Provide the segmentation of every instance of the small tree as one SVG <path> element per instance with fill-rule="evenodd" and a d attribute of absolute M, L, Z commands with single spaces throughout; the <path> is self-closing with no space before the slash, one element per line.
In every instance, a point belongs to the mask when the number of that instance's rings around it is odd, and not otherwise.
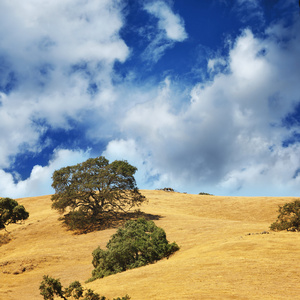
<path fill-rule="evenodd" d="M 124 228 L 120 228 L 111 238 L 107 245 L 107 250 L 103 250 L 99 247 L 92 252 L 93 258 L 92 264 L 95 268 L 93 272 L 93 277 L 91 280 L 107 276 L 130 269 L 153 263 L 165 257 L 168 257 L 179 249 L 178 244 L 168 242 L 165 231 L 161 228 L 157 227 L 153 221 L 147 221 L 143 218 L 141 218 L 136 221 L 131 220 L 126 222 Z"/>
<path fill-rule="evenodd" d="M 44 298 L 46 300 L 53 300 L 55 296 L 58 296 L 62 298 L 63 299 L 67 299 L 62 295 L 64 294 L 61 283 L 60 283 L 59 279 L 55 279 L 47 275 L 45 275 L 44 274 L 43 279 L 39 288 L 40 289 L 40 293 Z"/>
<path fill-rule="evenodd" d="M 73 297 L 75 299 L 79 299 L 84 296 L 83 295 L 84 290 L 79 281 L 74 281 L 74 282 L 70 284 L 68 288 L 65 289 L 65 296 L 68 297 Z"/>
<path fill-rule="evenodd" d="M 59 279 L 55 279 L 47 275 L 43 275 L 43 280 L 40 285 L 39 290 L 40 288 L 40 294 L 43 296 L 44 300 L 54 300 L 54 297 L 59 297 L 65 300 L 71 299 L 92 300 L 110 300 L 105 297 L 101 296 L 90 289 L 84 289 L 78 280 L 70 284 L 68 288 L 63 289 Z M 129 300 L 130 298 L 127 294 L 125 297 L 113 299 L 114 300 Z"/>
<path fill-rule="evenodd" d="M 53 202 L 52 207 L 63 213 L 67 208 L 71 209 L 69 216 L 71 222 L 83 225 L 89 220 L 94 220 L 106 214 L 113 214 L 119 212 L 127 212 L 132 208 L 141 205 L 146 199 L 138 190 L 134 176 L 137 168 L 131 165 L 126 161 L 115 161 L 110 163 L 105 157 L 101 156 L 96 158 L 92 158 L 82 163 L 72 166 L 62 168 L 54 172 L 52 186 L 55 190 L 55 194 L 50 198 Z"/>
<path fill-rule="evenodd" d="M 300 231 L 300 200 L 296 200 L 293 202 L 284 204 L 283 206 L 279 206 L 279 211 L 278 209 L 279 214 L 276 221 L 275 222 L 271 224 L 270 229 L 273 230 L 278 231 L 283 230 L 296 231 Z"/>
<path fill-rule="evenodd" d="M 5 228 L 8 224 L 15 223 L 27 219 L 29 216 L 29 214 L 25 209 L 23 205 L 19 205 L 18 202 L 10 198 L 0 198 L 0 229 L 5 229 Z"/>

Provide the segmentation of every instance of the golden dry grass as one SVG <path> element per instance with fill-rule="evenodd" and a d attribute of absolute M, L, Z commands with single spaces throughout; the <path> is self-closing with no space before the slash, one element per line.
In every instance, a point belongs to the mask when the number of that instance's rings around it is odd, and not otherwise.
<path fill-rule="evenodd" d="M 294 200 L 294 198 L 254 197 L 236 197 L 202 196 L 160 191 L 151 191 L 145 190 L 141 192 L 149 199 L 149 203 L 140 209 L 147 213 L 161 216 L 155 223 L 165 229 L 170 242 L 176 241 L 181 249 L 171 257 L 151 265 L 110 276 L 85 285 L 110 298 L 129 294 L 133 300 L 168 299 L 300 299 L 300 274 L 299 270 L 300 254 L 300 234 L 287 232 L 260 234 L 264 231 L 269 231 L 269 225 L 276 219 L 278 206 Z M 103 248 L 116 229 L 111 229 L 80 235 L 75 235 L 64 228 L 58 220 L 58 213 L 50 209 L 50 196 L 17 199 L 31 213 L 29 218 L 24 225 L 10 225 L 8 229 L 14 239 L 0 247 L 0 300 L 27 300 L 42 299 L 38 288 L 44 274 L 60 279 L 64 287 L 76 279 L 84 283 L 92 274 L 91 253 L 99 245 Z"/>

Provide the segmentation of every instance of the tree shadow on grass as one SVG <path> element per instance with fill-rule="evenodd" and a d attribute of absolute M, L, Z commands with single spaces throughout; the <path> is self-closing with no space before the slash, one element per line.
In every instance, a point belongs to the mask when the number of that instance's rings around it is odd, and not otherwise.
<path fill-rule="evenodd" d="M 135 220 L 139 218 L 144 218 L 147 220 L 158 220 L 163 217 L 159 215 L 148 214 L 138 210 L 133 212 L 103 213 L 98 216 L 88 216 L 77 213 L 72 212 L 65 215 L 59 219 L 65 226 L 69 230 L 74 232 L 74 234 L 84 234 L 92 232 L 97 231 L 108 229 L 121 227 L 129 220 Z"/>

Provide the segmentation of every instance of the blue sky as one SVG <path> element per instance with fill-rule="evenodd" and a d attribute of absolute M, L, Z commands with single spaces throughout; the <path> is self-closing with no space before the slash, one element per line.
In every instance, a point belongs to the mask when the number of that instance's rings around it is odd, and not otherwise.
<path fill-rule="evenodd" d="M 89 158 L 104 155 L 110 160 L 123 159 L 139 168 L 135 178 L 140 189 L 171 187 L 178 191 L 191 193 L 208 192 L 216 195 L 257 196 L 298 196 L 300 192 L 300 20 L 298 0 L 104 0 L 54 0 L 50 1 L 32 0 L 2 0 L 0 7 L 0 195 L 13 198 L 52 194 L 51 177 L 54 171 L 64 166 L 76 164 Z"/>

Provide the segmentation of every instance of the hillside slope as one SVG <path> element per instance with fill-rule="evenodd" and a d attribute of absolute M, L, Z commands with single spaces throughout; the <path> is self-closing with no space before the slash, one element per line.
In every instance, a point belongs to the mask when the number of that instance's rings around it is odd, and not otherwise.
<path fill-rule="evenodd" d="M 300 234 L 287 232 L 262 234 L 276 218 L 278 205 L 294 200 L 294 198 L 254 197 L 256 198 L 207 196 L 192 195 L 169 192 L 145 190 L 141 192 L 149 199 L 149 204 L 142 206 L 141 210 L 156 217 L 155 223 L 164 229 L 170 242 L 176 241 L 182 249 L 169 258 L 148 266 L 107 277 L 85 285 L 101 294 L 111 298 L 128 294 L 135 300 L 165 299 L 300 299 L 300 274 L 298 270 L 300 259 Z M 93 268 L 91 262 L 92 258 L 91 253 L 99 245 L 103 248 L 116 229 L 111 229 L 80 235 L 75 235 L 65 229 L 58 220 L 59 215 L 50 208 L 50 196 L 18 199 L 19 203 L 23 204 L 30 213 L 30 217 L 24 225 L 10 225 L 8 229 L 13 237 L 11 242 L 0 247 L 0 300 L 30 300 L 41 299 L 38 288 L 44 274 L 60 279 L 64 286 L 77 279 L 84 283 L 90 276 Z"/>

